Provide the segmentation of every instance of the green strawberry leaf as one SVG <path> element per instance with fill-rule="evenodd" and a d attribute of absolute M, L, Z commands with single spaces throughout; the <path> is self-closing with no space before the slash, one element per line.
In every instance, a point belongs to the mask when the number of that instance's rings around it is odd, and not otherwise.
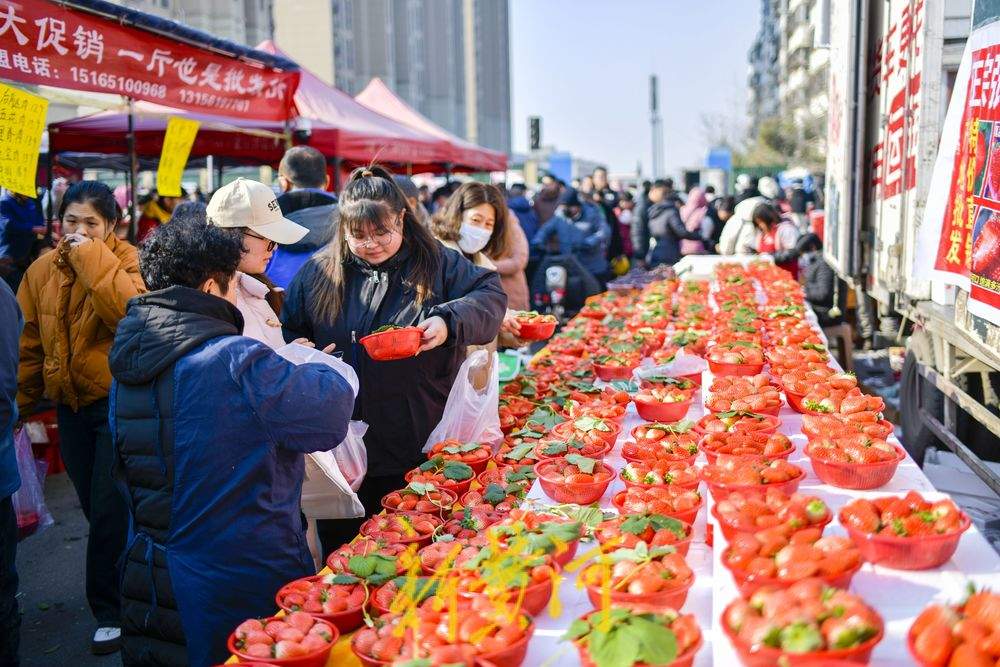
<path fill-rule="evenodd" d="M 358 577 L 365 579 L 369 577 L 375 573 L 377 564 L 373 556 L 363 556 L 355 555 L 350 558 L 348 562 L 348 567 L 349 571 Z"/>
<path fill-rule="evenodd" d="M 336 584 L 343 585 L 360 583 L 361 579 L 359 577 L 342 573 L 340 573 L 328 578 L 324 578 L 324 583 L 331 584 Z"/>
<path fill-rule="evenodd" d="M 446 461 L 443 468 L 443 474 L 446 479 L 456 481 L 462 481 L 473 478 L 474 474 L 472 468 L 464 463 L 456 461 Z"/>
<path fill-rule="evenodd" d="M 491 505 L 495 506 L 500 503 L 506 498 L 507 494 L 504 487 L 494 483 L 490 483 L 483 495 L 484 502 L 485 501 Z"/>
<path fill-rule="evenodd" d="M 591 458 L 582 456 L 578 454 L 569 454 L 565 457 L 567 462 L 577 466 L 583 473 L 589 474 L 593 474 L 597 461 Z"/>
<path fill-rule="evenodd" d="M 529 456 L 533 452 L 535 445 L 529 442 L 518 445 L 514 447 L 504 455 L 504 458 L 516 461 L 520 461 Z"/>

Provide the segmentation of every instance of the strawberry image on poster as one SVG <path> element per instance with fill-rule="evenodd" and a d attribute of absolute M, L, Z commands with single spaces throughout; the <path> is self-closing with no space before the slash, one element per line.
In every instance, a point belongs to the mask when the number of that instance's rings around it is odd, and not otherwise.
<path fill-rule="evenodd" d="M 986 175 L 990 188 L 990 192 L 989 196 L 994 199 L 1000 199 L 1000 136 L 992 142 L 990 158 L 988 166 L 988 172 Z"/>
<path fill-rule="evenodd" d="M 1000 280 L 1000 213 L 993 213 L 983 222 L 973 243 L 971 267 L 973 273 L 994 280 Z"/>
<path fill-rule="evenodd" d="M 976 147 L 975 164 L 975 172 L 977 179 L 982 177 L 981 183 L 986 181 L 984 170 L 987 154 L 987 142 L 981 139 L 985 138 L 981 135 Z M 983 196 L 988 196 L 990 193 L 983 192 L 982 185 L 976 192 Z"/>

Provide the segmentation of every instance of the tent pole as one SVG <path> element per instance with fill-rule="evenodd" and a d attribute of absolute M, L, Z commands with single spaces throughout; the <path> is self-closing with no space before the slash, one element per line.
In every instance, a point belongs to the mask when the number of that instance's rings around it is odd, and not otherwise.
<path fill-rule="evenodd" d="M 220 155 L 217 159 L 213 158 L 213 161 L 217 161 L 217 167 L 216 165 L 217 173 L 216 180 L 214 184 L 216 190 L 222 187 L 223 183 L 223 160 Z"/>
<path fill-rule="evenodd" d="M 48 185 L 47 192 L 48 208 L 48 212 L 46 216 L 46 228 L 45 239 L 46 245 L 51 245 L 52 237 L 52 231 L 53 219 L 56 213 L 53 209 L 54 200 L 53 195 L 53 157 L 50 149 L 46 155 L 46 165 Z"/>
<path fill-rule="evenodd" d="M 334 191 L 339 194 L 341 187 L 341 163 L 342 161 L 340 157 L 333 157 L 333 164 L 334 169 L 333 182 Z"/>
<path fill-rule="evenodd" d="M 128 188 L 130 193 L 129 202 L 129 214 L 130 218 L 128 234 L 128 239 L 133 245 L 136 241 L 138 230 L 137 182 L 138 162 L 134 118 L 134 101 L 130 96 L 127 100 L 128 112 L 128 132 L 129 168 Z"/>
<path fill-rule="evenodd" d="M 445 163 L 445 167 L 446 185 L 449 185 L 451 181 L 452 171 L 452 165 L 449 161 L 449 163 Z"/>
<path fill-rule="evenodd" d="M 413 163 L 408 161 L 407 166 L 407 175 L 408 177 L 412 177 L 413 173 Z"/>

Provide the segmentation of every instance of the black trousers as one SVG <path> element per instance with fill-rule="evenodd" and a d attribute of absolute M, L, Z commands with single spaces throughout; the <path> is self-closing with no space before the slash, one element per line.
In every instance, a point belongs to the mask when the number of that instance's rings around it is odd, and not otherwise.
<path fill-rule="evenodd" d="M 120 627 L 119 561 L 126 544 L 129 520 L 126 502 L 112 478 L 113 449 L 108 420 L 108 399 L 102 399 L 75 411 L 67 405 L 57 404 L 57 418 L 62 458 L 75 489 L 84 514 L 89 523 L 86 563 L 86 593 L 91 610 L 100 627 Z"/>
<path fill-rule="evenodd" d="M 21 621 L 16 596 L 18 589 L 18 577 L 16 569 L 16 547 L 18 539 L 18 531 L 16 517 L 10 496 L 0 500 L 0 667 L 18 667 L 19 632 Z"/>
<path fill-rule="evenodd" d="M 381 498 L 392 491 L 404 488 L 406 484 L 403 474 L 396 475 L 373 477 L 367 475 L 358 490 L 358 496 L 365 509 L 366 517 L 357 519 L 317 520 L 317 533 L 320 541 L 324 559 L 333 551 L 344 544 L 349 542 L 358 534 L 361 524 L 369 517 L 382 511 Z"/>

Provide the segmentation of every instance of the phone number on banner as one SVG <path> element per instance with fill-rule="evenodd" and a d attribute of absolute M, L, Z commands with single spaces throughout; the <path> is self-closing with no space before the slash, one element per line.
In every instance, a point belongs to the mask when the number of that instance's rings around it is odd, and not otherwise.
<path fill-rule="evenodd" d="M 165 84 L 158 84 L 125 77 L 105 72 L 99 72 L 85 68 L 71 67 L 71 74 L 74 81 L 98 86 L 118 93 L 135 94 L 160 98 L 166 98 L 167 90 Z"/>
<path fill-rule="evenodd" d="M 251 101 L 243 99 L 235 99 L 227 97 L 218 96 L 213 94 L 182 89 L 177 92 L 179 92 L 181 102 L 185 104 L 194 104 L 200 106 L 229 111 L 245 112 L 249 111 Z"/>

